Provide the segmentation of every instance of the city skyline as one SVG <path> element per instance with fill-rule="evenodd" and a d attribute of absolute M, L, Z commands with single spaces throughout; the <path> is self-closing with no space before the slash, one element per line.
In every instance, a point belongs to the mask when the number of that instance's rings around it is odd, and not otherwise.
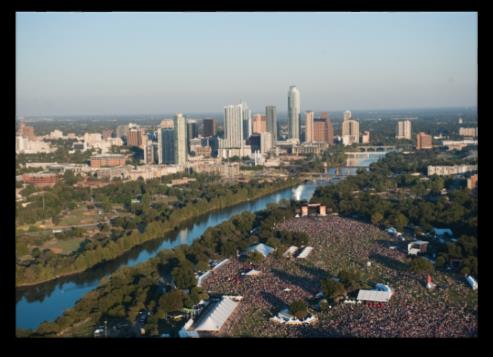
<path fill-rule="evenodd" d="M 237 13 L 202 14 L 198 13 L 147 14 L 141 13 L 17 13 L 16 44 L 16 111 L 19 116 L 95 115 L 126 115 L 167 112 L 220 112 L 226 103 L 233 103 L 244 97 L 254 113 L 263 113 L 266 105 L 275 105 L 282 114 L 287 108 L 286 88 L 295 84 L 304 95 L 301 111 L 342 109 L 363 110 L 457 107 L 475 107 L 477 103 L 477 13 Z M 288 37 L 286 32 L 293 21 L 311 26 L 298 26 Z M 233 43 L 242 47 L 241 51 L 226 51 Z M 293 53 L 290 46 L 299 49 Z"/>

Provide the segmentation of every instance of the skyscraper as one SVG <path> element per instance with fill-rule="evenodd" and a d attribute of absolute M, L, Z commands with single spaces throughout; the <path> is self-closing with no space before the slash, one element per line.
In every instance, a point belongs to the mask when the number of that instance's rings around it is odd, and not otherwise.
<path fill-rule="evenodd" d="M 272 143 L 274 146 L 277 139 L 277 118 L 276 107 L 274 106 L 266 106 L 267 129 L 267 131 L 271 133 L 272 135 Z"/>
<path fill-rule="evenodd" d="M 261 142 L 260 147 L 260 151 L 261 153 L 265 153 L 272 149 L 272 135 L 271 133 L 266 131 L 267 132 L 262 132 L 260 135 L 260 140 Z"/>
<path fill-rule="evenodd" d="M 334 132 L 332 123 L 329 118 L 328 114 L 320 118 L 315 118 L 313 124 L 313 142 L 325 142 L 332 146 L 333 142 Z"/>
<path fill-rule="evenodd" d="M 216 135 L 216 126 L 215 119 L 211 118 L 206 118 L 204 119 L 203 120 L 203 135 L 204 137 L 208 137 Z"/>
<path fill-rule="evenodd" d="M 301 109 L 300 98 L 300 92 L 296 86 L 290 86 L 288 93 L 288 138 L 293 139 L 299 142 L 300 137 L 299 132 L 299 121 Z"/>
<path fill-rule="evenodd" d="M 244 108 L 242 104 L 236 105 L 229 105 L 224 107 L 224 148 L 241 148 L 243 145 L 243 137 L 244 139 L 243 128 L 244 128 L 243 123 L 244 123 L 243 118 Z"/>
<path fill-rule="evenodd" d="M 404 139 L 411 140 L 412 131 L 411 130 L 411 121 L 409 120 L 405 120 L 403 121 L 399 121 L 397 122 L 396 131 L 396 139 Z"/>
<path fill-rule="evenodd" d="M 344 111 L 344 119 L 342 123 L 342 137 L 344 145 L 350 145 L 354 143 L 358 143 L 360 135 L 359 126 L 359 121 L 352 119 L 351 111 Z"/>
<path fill-rule="evenodd" d="M 175 118 L 176 124 L 175 144 L 176 150 L 176 164 L 181 165 L 185 165 L 187 158 L 187 150 L 188 146 L 187 137 L 187 131 L 186 120 L 182 113 L 177 113 Z"/>
<path fill-rule="evenodd" d="M 416 149 L 418 150 L 427 149 L 431 149 L 433 148 L 432 143 L 432 137 L 429 135 L 423 132 L 421 132 L 417 134 L 417 139 Z"/>
<path fill-rule="evenodd" d="M 306 111 L 305 114 L 305 142 L 310 143 L 314 142 L 314 112 L 312 111 Z"/>
<path fill-rule="evenodd" d="M 243 139 L 244 141 L 248 139 L 248 138 L 252 133 L 251 111 L 248 107 L 247 103 L 242 101 L 241 103 L 242 107 L 242 116 L 243 122 L 242 120 L 243 130 Z"/>
<path fill-rule="evenodd" d="M 140 129 L 136 128 L 131 128 L 128 133 L 127 146 L 133 147 L 136 146 L 140 146 L 141 142 L 140 131 Z"/>
<path fill-rule="evenodd" d="M 170 127 L 165 128 L 158 128 L 158 164 L 175 164 L 175 129 Z"/>
<path fill-rule="evenodd" d="M 198 136 L 198 124 L 196 120 L 188 120 L 187 125 L 187 130 L 188 140 L 199 137 Z"/>

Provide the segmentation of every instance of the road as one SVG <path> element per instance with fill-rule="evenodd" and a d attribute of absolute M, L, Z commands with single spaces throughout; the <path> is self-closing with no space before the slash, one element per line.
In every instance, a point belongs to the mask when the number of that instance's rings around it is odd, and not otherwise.
<path fill-rule="evenodd" d="M 87 227 L 96 226 L 100 224 L 110 224 L 110 221 L 115 218 L 119 216 L 117 215 L 116 215 L 104 221 L 100 221 L 95 223 L 85 224 L 74 225 L 62 226 L 58 226 L 41 230 L 34 232 L 24 232 L 21 234 L 30 235 L 36 235 L 47 231 L 60 230 L 65 230 L 73 228 Z"/>

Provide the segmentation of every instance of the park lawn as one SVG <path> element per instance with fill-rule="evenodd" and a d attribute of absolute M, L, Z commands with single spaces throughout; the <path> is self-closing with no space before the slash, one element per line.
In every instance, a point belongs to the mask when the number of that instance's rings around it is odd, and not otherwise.
<path fill-rule="evenodd" d="M 74 225 L 83 224 L 82 221 L 87 221 L 86 223 L 97 223 L 97 216 L 95 211 L 89 211 L 85 208 L 76 208 L 63 217 L 60 221 L 59 226 L 70 226 Z"/>
<path fill-rule="evenodd" d="M 154 203 L 158 203 L 167 204 L 169 205 L 174 203 L 177 201 L 177 197 L 175 196 L 159 195 L 155 195 L 152 198 L 152 202 Z"/>
<path fill-rule="evenodd" d="M 54 253 L 67 255 L 79 248 L 80 244 L 85 238 L 71 238 L 66 240 L 56 239 L 52 239 L 46 242 L 45 243 L 42 248 L 45 249 L 51 249 Z"/>
<path fill-rule="evenodd" d="M 81 243 L 84 239 L 85 238 L 70 238 L 72 239 L 64 240 L 60 240 L 53 246 L 62 250 L 59 254 L 69 254 L 78 249 Z"/>

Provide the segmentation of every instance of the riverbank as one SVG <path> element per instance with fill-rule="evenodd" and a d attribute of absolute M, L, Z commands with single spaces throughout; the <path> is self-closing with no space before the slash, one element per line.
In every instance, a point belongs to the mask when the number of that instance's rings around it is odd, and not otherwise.
<path fill-rule="evenodd" d="M 293 187 L 301 183 L 301 180 L 295 178 L 280 182 L 270 183 L 264 187 L 255 187 L 251 189 L 255 190 L 245 198 L 245 191 L 239 190 L 235 193 L 211 202 L 207 204 L 201 204 L 199 209 L 191 209 L 187 207 L 177 210 L 173 214 L 166 222 L 154 222 L 150 223 L 143 233 L 138 233 L 135 229 L 131 234 L 121 238 L 115 243 L 111 242 L 108 246 L 82 253 L 76 257 L 68 257 L 67 259 L 72 259 L 72 263 L 67 267 L 68 271 L 63 271 L 52 269 L 43 270 L 36 266 L 31 269 L 24 269 L 23 274 L 19 274 L 18 266 L 17 265 L 16 283 L 16 287 L 32 287 L 62 278 L 77 275 L 93 268 L 102 263 L 105 263 L 118 258 L 144 243 L 161 238 L 166 234 L 171 232 L 181 225 L 191 220 L 196 219 L 219 210 L 235 206 L 249 201 L 258 199 L 288 188 Z M 21 279 L 26 275 L 31 274 L 31 279 Z"/>

